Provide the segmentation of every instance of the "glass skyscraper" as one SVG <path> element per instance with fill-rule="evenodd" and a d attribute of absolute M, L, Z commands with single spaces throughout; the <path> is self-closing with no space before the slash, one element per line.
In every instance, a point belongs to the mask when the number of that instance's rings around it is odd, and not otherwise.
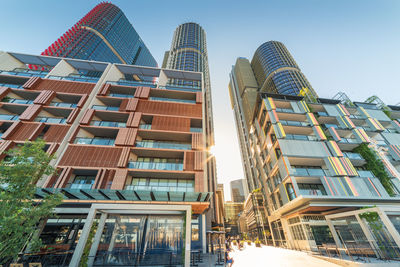
<path fill-rule="evenodd" d="M 280 42 L 274 41 L 270 41 L 261 45 L 256 51 L 251 62 L 251 65 L 256 79 L 259 86 L 263 92 L 291 95 L 298 95 L 300 94 L 308 96 L 312 100 L 318 96 L 305 76 L 302 72 L 285 46 L 285 45 Z"/>
<path fill-rule="evenodd" d="M 97 5 L 71 28 L 46 49 L 41 55 L 55 56 L 60 57 L 99 61 L 156 67 L 157 63 L 146 46 L 125 15 L 118 7 L 110 3 L 103 2 Z M 37 66 L 32 67 L 37 69 Z"/>
<path fill-rule="evenodd" d="M 209 192 L 216 192 L 216 170 L 215 157 L 208 152 L 214 144 L 214 139 L 211 92 L 208 59 L 206 40 L 206 34 L 203 28 L 197 23 L 190 22 L 179 25 L 175 30 L 170 50 L 165 53 L 162 68 L 190 71 L 201 72 L 203 77 L 202 82 L 198 81 L 191 81 L 180 79 L 168 79 L 169 86 L 178 86 L 185 90 L 200 92 L 203 87 L 203 92 L 205 119 L 203 126 L 206 134 L 205 141 L 207 162 L 207 166 L 206 170 L 208 179 L 207 184 Z M 211 226 L 219 225 L 223 225 L 223 221 L 219 221 L 216 211 L 216 203 L 214 197 L 211 201 L 211 209 L 207 216 L 207 230 L 211 230 Z"/>

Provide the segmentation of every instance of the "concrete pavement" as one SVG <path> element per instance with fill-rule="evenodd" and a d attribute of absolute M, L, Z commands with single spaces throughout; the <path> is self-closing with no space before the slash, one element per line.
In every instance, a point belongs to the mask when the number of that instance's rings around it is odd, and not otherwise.
<path fill-rule="evenodd" d="M 321 259 L 316 258 L 311 256 L 304 252 L 284 249 L 275 247 L 265 246 L 258 248 L 253 245 L 249 246 L 246 243 L 245 248 L 243 251 L 235 250 L 231 253 L 234 259 L 234 263 L 232 267 L 302 267 L 338 267 L 339 265 L 334 264 Z"/>

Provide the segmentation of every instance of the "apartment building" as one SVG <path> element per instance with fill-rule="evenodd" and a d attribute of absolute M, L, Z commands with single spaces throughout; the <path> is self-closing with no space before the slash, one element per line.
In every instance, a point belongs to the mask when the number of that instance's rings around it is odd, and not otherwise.
<path fill-rule="evenodd" d="M 40 235 L 46 245 L 64 253 L 65 257 L 62 266 L 78 266 L 92 225 L 96 222 L 97 231 L 89 254 L 90 264 L 96 263 L 109 265 L 118 260 L 127 264 L 134 262 L 138 265 L 159 265 L 168 261 L 178 265 L 189 266 L 191 248 L 206 249 L 205 214 L 212 198 L 205 169 L 204 92 L 202 73 L 73 59 L 5 52 L 0 54 L 0 130 L 1 134 L 0 147 L 3 152 L 29 140 L 43 139 L 46 143 L 46 152 L 56 155 L 51 164 L 59 170 L 57 175 L 42 178 L 37 185 L 36 197 L 40 199 L 49 194 L 57 192 L 64 194 L 64 201 L 56 210 L 58 217 L 48 219 L 40 226 Z M 197 86 L 179 86 L 167 84 L 170 79 L 181 79 L 196 82 Z M 127 79 L 127 77 L 147 77 L 142 80 Z M 37 70 L 29 69 L 31 65 L 39 66 Z"/>

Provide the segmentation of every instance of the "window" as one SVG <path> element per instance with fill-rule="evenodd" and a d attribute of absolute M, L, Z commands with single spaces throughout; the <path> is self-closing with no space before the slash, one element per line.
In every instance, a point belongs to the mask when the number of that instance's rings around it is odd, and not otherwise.
<path fill-rule="evenodd" d="M 157 191 L 170 192 L 168 191 L 183 192 L 194 192 L 194 180 L 184 179 L 169 179 L 147 178 L 142 178 L 128 177 L 125 187 L 125 190 L 140 190 Z"/>
<path fill-rule="evenodd" d="M 276 147 L 275 152 L 277 159 L 281 159 L 280 158 L 282 154 L 281 151 L 278 147 L 277 149 Z"/>
<path fill-rule="evenodd" d="M 300 193 L 300 194 L 305 195 L 319 195 L 317 196 L 327 195 L 327 194 L 323 185 L 321 184 L 311 184 L 299 183 L 298 185 Z"/>
<path fill-rule="evenodd" d="M 286 184 L 286 188 L 288 195 L 290 201 L 296 198 L 296 197 L 293 186 L 291 183 L 287 183 L 289 184 Z"/>

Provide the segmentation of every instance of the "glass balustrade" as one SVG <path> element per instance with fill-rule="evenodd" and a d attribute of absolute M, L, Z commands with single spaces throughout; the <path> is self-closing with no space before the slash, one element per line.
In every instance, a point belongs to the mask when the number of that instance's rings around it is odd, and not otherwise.
<path fill-rule="evenodd" d="M 20 99 L 10 98 L 4 98 L 3 97 L 2 102 L 8 103 L 21 104 L 33 104 L 33 100 Z"/>
<path fill-rule="evenodd" d="M 183 163 L 178 163 L 158 162 L 148 162 L 134 161 L 130 161 L 128 164 L 128 168 L 137 169 L 146 169 L 163 170 L 182 171 L 183 169 Z"/>
<path fill-rule="evenodd" d="M 61 118 L 45 117 L 36 117 L 34 121 L 46 123 L 49 123 L 62 124 L 66 123 L 66 119 L 65 118 Z"/>
<path fill-rule="evenodd" d="M 291 109 L 283 108 L 276 108 L 276 111 L 279 112 L 289 113 L 293 113 L 295 112 Z"/>
<path fill-rule="evenodd" d="M 28 69 L 18 68 L 11 71 L 0 71 L 0 74 L 10 75 L 14 75 L 27 77 L 31 77 L 35 76 L 44 78 L 48 73 L 47 71 L 40 71 Z"/>
<path fill-rule="evenodd" d="M 324 169 L 312 168 L 292 168 L 292 175 L 297 176 L 314 176 L 318 177 L 327 175 L 325 170 Z"/>
<path fill-rule="evenodd" d="M 61 107 L 72 108 L 76 108 L 77 106 L 77 104 L 71 103 L 57 102 L 53 102 L 48 105 L 52 106 Z"/>
<path fill-rule="evenodd" d="M 329 116 L 329 114 L 325 112 L 317 112 L 317 115 L 320 116 Z"/>
<path fill-rule="evenodd" d="M 357 171 L 359 175 L 359 177 L 375 177 L 371 171 L 363 170 L 357 170 Z"/>
<path fill-rule="evenodd" d="M 102 110 L 117 111 L 119 110 L 119 107 L 108 106 L 98 105 L 94 105 L 93 104 L 92 109 L 98 110 Z"/>
<path fill-rule="evenodd" d="M 96 126 L 111 127 L 126 127 L 126 123 L 122 122 L 105 121 L 100 121 L 94 120 L 90 122 L 90 125 Z"/>
<path fill-rule="evenodd" d="M 195 132 L 200 133 L 204 130 L 201 128 L 191 127 L 190 130 L 190 132 Z"/>
<path fill-rule="evenodd" d="M 93 138 L 79 137 L 77 138 L 76 138 L 74 143 L 76 144 L 80 144 L 99 145 L 107 145 L 111 146 L 114 145 L 115 140 L 114 139 L 97 137 Z"/>
<path fill-rule="evenodd" d="M 96 82 L 100 79 L 97 77 L 91 77 L 82 75 L 78 76 L 59 76 L 51 75 L 47 78 L 55 80 L 63 80 L 78 81 L 83 82 L 98 83 Z"/>
<path fill-rule="evenodd" d="M 291 126 L 310 126 L 310 124 L 306 122 L 297 121 L 281 120 L 280 121 L 282 125 Z"/>
<path fill-rule="evenodd" d="M 0 87 L 7 87 L 11 88 L 20 89 L 22 88 L 22 85 L 20 84 L 16 84 L 4 83 L 0 83 Z"/>
<path fill-rule="evenodd" d="M 187 91 L 196 92 L 201 91 L 201 87 L 200 86 L 196 86 L 184 85 L 186 86 L 180 85 L 168 85 L 164 86 L 159 86 L 160 89 L 167 89 L 172 90 Z"/>
<path fill-rule="evenodd" d="M 156 97 L 150 97 L 149 100 L 156 101 L 164 101 L 171 102 L 188 103 L 195 104 L 196 102 L 195 100 L 179 99 L 170 98 Z"/>
<path fill-rule="evenodd" d="M 351 159 L 358 159 L 362 160 L 363 158 L 360 154 L 356 153 L 346 152 L 342 154 L 346 155 L 345 156 Z"/>
<path fill-rule="evenodd" d="M 139 127 L 140 129 L 144 129 L 149 130 L 151 129 L 151 124 L 140 124 Z"/>
<path fill-rule="evenodd" d="M 318 141 L 318 138 L 314 136 L 301 135 L 291 134 L 287 134 L 285 138 L 285 139 L 292 140 L 296 140 L 313 141 Z"/>
<path fill-rule="evenodd" d="M 157 191 L 161 191 L 166 192 L 170 191 L 175 192 L 194 192 L 194 180 L 180 179 L 169 179 L 147 178 L 132 178 L 131 181 L 129 177 L 127 178 L 128 183 L 125 186 L 125 190 L 136 190 Z"/>
<path fill-rule="evenodd" d="M 112 97 L 127 98 L 134 98 L 134 95 L 125 94 L 117 93 L 110 93 L 107 95 Z"/>
<path fill-rule="evenodd" d="M 136 81 L 124 80 L 122 79 L 118 81 L 107 81 L 108 84 L 118 85 L 129 86 L 145 86 L 153 88 L 156 88 L 157 85 L 156 84 L 152 82 L 142 81 Z"/>
<path fill-rule="evenodd" d="M 19 116 L 20 115 L 12 115 L 4 114 L 0 114 L 0 120 L 18 120 Z"/>
<path fill-rule="evenodd" d="M 167 142 L 163 142 L 143 141 L 137 141 L 135 145 L 136 147 L 151 148 L 171 149 L 187 150 L 191 150 L 191 148 L 192 148 L 190 144 L 177 143 Z"/>
<path fill-rule="evenodd" d="M 356 140 L 358 139 L 348 138 L 341 138 L 341 141 L 340 142 L 345 143 L 356 144 L 360 142 Z"/>

